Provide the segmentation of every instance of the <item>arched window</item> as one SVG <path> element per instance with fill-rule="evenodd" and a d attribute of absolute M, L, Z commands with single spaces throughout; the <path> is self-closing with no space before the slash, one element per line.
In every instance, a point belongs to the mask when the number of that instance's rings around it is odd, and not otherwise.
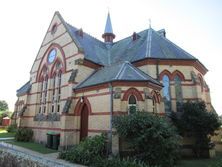
<path fill-rule="evenodd" d="M 177 111 L 181 111 L 181 109 L 183 101 L 182 90 L 181 83 L 181 79 L 177 74 L 174 79 L 175 84 L 175 88 L 176 102 Z"/>
<path fill-rule="evenodd" d="M 62 75 L 62 70 L 61 72 L 62 66 L 62 62 L 61 64 L 58 60 L 55 65 L 52 72 L 53 76 L 51 80 L 52 84 L 51 83 L 52 87 L 51 86 L 52 90 L 52 97 L 51 112 L 60 112 L 60 105 L 61 91 Z"/>
<path fill-rule="evenodd" d="M 136 105 L 137 103 L 136 99 L 134 95 L 130 95 L 128 102 L 129 115 L 130 114 L 136 113 L 137 109 Z"/>
<path fill-rule="evenodd" d="M 166 75 L 164 75 L 162 80 L 163 82 L 163 87 L 164 85 L 163 90 L 163 96 L 165 107 L 165 112 L 171 112 L 171 101 L 170 86 L 170 81 L 168 76 Z"/>
<path fill-rule="evenodd" d="M 40 100 L 39 113 L 46 113 L 47 96 L 48 90 L 47 92 L 48 88 L 48 72 L 47 68 L 44 68 L 42 71 L 41 81 L 40 86 Z"/>
<path fill-rule="evenodd" d="M 55 109 L 55 104 L 56 100 L 55 93 L 56 79 L 56 75 L 55 74 L 52 78 L 52 101 L 51 112 L 53 113 Z"/>
<path fill-rule="evenodd" d="M 57 90 L 58 88 L 57 93 L 57 98 L 56 96 L 57 100 L 57 112 L 60 112 L 60 105 L 61 91 L 61 77 L 62 75 L 61 70 L 58 74 L 58 81 Z"/>

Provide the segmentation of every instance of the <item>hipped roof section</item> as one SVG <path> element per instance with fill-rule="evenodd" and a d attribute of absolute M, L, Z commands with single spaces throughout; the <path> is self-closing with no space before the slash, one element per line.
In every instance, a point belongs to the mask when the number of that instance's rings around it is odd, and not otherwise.
<path fill-rule="evenodd" d="M 161 86 L 163 85 L 157 81 L 139 69 L 135 67 L 129 62 L 125 62 L 123 63 L 118 63 L 110 66 L 106 66 L 99 69 L 94 72 L 86 79 L 82 82 L 73 88 L 76 89 L 74 90 L 101 84 L 106 83 L 108 83 L 116 81 L 125 81 L 129 82 L 133 81 L 146 82 L 150 82 L 156 85 Z"/>

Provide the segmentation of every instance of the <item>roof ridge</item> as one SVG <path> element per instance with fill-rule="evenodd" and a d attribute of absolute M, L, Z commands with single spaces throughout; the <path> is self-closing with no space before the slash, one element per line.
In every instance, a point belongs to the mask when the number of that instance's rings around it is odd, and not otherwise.
<path fill-rule="evenodd" d="M 132 64 L 130 63 L 132 68 L 133 68 L 139 72 L 140 72 L 145 75 L 149 77 L 153 80 L 157 82 L 157 83 L 161 83 L 160 82 L 151 76 L 140 69 L 136 67 Z M 152 81 L 151 80 L 151 82 L 152 82 Z"/>
<path fill-rule="evenodd" d="M 121 74 L 122 71 L 126 63 L 124 63 L 126 62 L 122 63 L 122 65 L 119 71 L 115 77 L 114 79 L 118 79 L 120 74 Z"/>
<path fill-rule="evenodd" d="M 128 66 L 132 69 L 139 75 L 144 79 L 147 79 L 142 75 L 139 73 L 141 72 L 136 69 L 138 68 L 136 68 L 132 65 Z"/>
<path fill-rule="evenodd" d="M 191 57 L 197 60 L 197 58 L 196 58 L 192 55 L 183 49 L 179 46 L 174 43 L 165 37 L 161 36 L 158 32 L 155 31 L 156 34 L 161 38 L 166 41 L 170 43 L 178 49 L 185 53 L 186 54 L 190 55 Z"/>
<path fill-rule="evenodd" d="M 145 57 L 151 57 L 151 48 L 152 34 L 152 29 L 150 28 L 148 29 L 147 30 L 147 42 L 146 40 L 147 43 Z"/>

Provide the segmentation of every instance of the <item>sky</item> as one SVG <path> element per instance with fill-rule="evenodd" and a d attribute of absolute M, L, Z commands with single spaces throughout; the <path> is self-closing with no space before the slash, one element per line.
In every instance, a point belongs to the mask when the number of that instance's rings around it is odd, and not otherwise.
<path fill-rule="evenodd" d="M 15 91 L 28 81 L 30 77 L 30 71 L 45 34 L 55 11 L 59 11 L 65 21 L 78 28 L 82 28 L 86 32 L 97 38 L 102 40 L 101 35 L 103 34 L 108 10 L 110 11 L 113 29 L 116 36 L 115 41 L 130 36 L 134 32 L 139 32 L 149 27 L 149 19 L 151 19 L 151 25 L 154 30 L 158 30 L 165 28 L 167 38 L 197 58 L 207 67 L 209 71 L 204 77 L 210 88 L 212 103 L 218 114 L 222 116 L 222 74 L 221 76 L 222 56 L 222 1 L 218 0 L 124 0 L 40 0 L 36 1 L 32 0 L 9 0 L 0 2 L 0 19 L 1 23 L 0 34 L 0 74 L 1 78 L 0 87 L 0 100 L 7 100 L 10 110 L 14 111 L 14 105 L 17 99 Z"/>

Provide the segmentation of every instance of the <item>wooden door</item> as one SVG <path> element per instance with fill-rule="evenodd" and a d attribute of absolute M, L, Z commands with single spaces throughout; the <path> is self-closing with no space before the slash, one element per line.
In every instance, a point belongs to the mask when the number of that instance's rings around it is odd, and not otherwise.
<path fill-rule="evenodd" d="M 88 111 L 88 107 L 85 105 L 84 105 L 81 112 L 81 116 L 80 120 L 81 118 L 80 127 L 80 141 L 81 141 L 88 136 L 88 115 L 89 115 Z"/>

